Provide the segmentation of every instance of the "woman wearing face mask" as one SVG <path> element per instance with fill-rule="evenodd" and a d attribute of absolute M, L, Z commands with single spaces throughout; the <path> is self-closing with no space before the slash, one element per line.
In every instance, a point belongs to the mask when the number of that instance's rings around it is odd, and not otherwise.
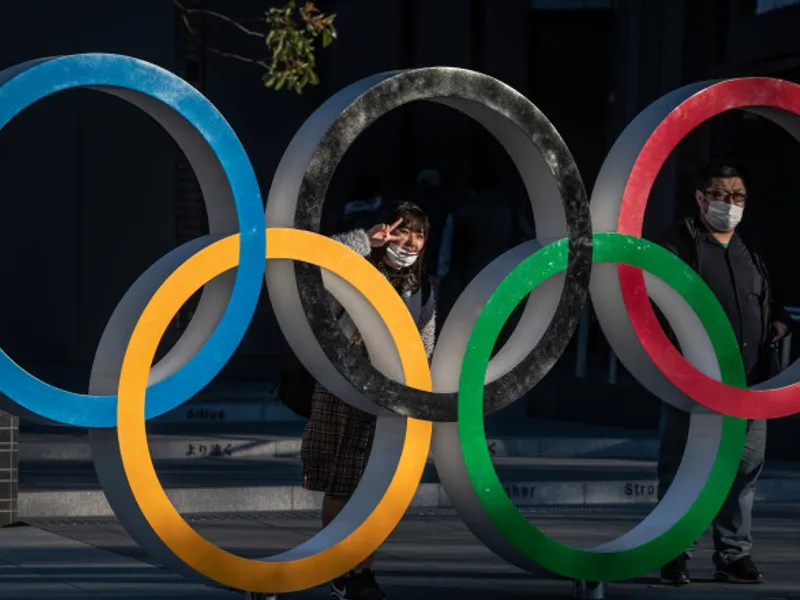
<path fill-rule="evenodd" d="M 303 437 L 301 451 L 304 489 L 325 492 L 322 509 L 322 526 L 327 526 L 341 510 L 352 495 L 363 474 L 372 445 L 376 418 L 356 409 L 330 393 L 317 382 L 312 399 L 311 415 Z M 432 285 L 423 271 L 424 250 L 429 231 L 428 216 L 417 206 L 406 201 L 392 208 L 381 223 L 367 230 L 357 229 L 333 238 L 365 257 L 386 277 L 406 303 L 414 316 L 428 356 L 432 354 L 435 341 L 435 300 Z M 352 572 L 332 582 L 329 599 L 383 600 L 385 596 L 375 581 L 370 557 Z M 351 344 L 366 355 L 366 349 L 351 319 L 335 300 L 331 300 L 340 323 Z"/>

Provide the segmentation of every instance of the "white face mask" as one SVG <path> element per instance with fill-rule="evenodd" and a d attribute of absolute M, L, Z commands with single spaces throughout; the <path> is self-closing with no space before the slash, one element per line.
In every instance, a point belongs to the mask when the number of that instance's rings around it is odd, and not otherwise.
<path fill-rule="evenodd" d="M 713 200 L 708 202 L 708 207 L 706 213 L 706 220 L 711 227 L 716 230 L 722 232 L 728 232 L 733 230 L 741 221 L 743 215 L 744 207 L 733 205 L 723 202 Z"/>
<path fill-rule="evenodd" d="M 404 268 L 412 266 L 416 261 L 418 257 L 418 253 L 408 251 L 394 243 L 390 243 L 386 248 L 386 255 L 390 262 L 397 267 Z"/>

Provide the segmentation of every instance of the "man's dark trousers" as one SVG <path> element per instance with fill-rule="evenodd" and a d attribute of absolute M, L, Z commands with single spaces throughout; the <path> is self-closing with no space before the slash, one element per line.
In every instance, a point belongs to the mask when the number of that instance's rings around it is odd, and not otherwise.
<path fill-rule="evenodd" d="M 713 561 L 717 567 L 728 565 L 750 554 L 752 546 L 751 519 L 757 480 L 764 466 L 767 427 L 765 420 L 748 421 L 746 439 L 741 461 L 732 488 L 712 525 L 715 550 Z M 660 447 L 658 465 L 658 500 L 662 499 L 674 478 L 680 464 L 688 436 L 690 414 L 663 402 L 660 423 Z M 697 541 L 684 552 L 690 557 Z"/>

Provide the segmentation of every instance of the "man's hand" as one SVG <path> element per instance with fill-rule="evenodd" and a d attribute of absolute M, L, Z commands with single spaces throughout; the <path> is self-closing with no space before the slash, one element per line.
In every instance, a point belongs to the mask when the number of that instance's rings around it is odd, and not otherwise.
<path fill-rule="evenodd" d="M 772 324 L 772 328 L 774 335 L 772 339 L 773 343 L 777 342 L 784 338 L 789 332 L 789 328 L 785 323 L 778 321 L 774 321 Z"/>

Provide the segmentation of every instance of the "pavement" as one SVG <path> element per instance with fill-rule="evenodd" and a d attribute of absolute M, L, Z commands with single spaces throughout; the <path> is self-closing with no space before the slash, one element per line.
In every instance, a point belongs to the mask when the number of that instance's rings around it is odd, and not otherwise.
<path fill-rule="evenodd" d="M 31 519 L 26 526 L 0 529 L 0 596 L 5 600 L 37 600 L 41 598 L 182 599 L 197 598 L 216 600 L 243 598 L 243 593 L 207 587 L 181 578 L 160 568 L 137 546 L 113 518 L 94 519 Z M 379 551 L 374 568 L 389 599 L 412 598 L 416 600 L 473 600 L 493 598 L 557 600 L 572 597 L 572 582 L 552 576 L 529 574 L 509 565 L 486 549 L 451 510 L 411 510 Z M 738 586 L 711 582 L 711 546 L 708 533 L 701 541 L 693 566 L 693 584 L 677 589 L 660 584 L 655 572 L 632 581 L 608 584 L 605 597 L 625 599 L 736 600 L 800 600 L 799 552 L 800 546 L 800 503 L 782 504 L 757 504 L 754 517 L 754 555 L 768 582 L 758 586 Z M 230 551 L 249 558 L 263 557 L 293 547 L 312 536 L 319 529 L 316 512 L 274 512 L 192 516 L 187 520 L 206 538 Z M 621 507 L 523 509 L 527 517 L 544 532 L 564 543 L 587 548 L 622 534 L 642 518 L 651 507 L 638 505 Z M 280 596 L 299 600 L 321 600 L 327 597 L 326 587 Z"/>
<path fill-rule="evenodd" d="M 95 475 L 84 431 L 61 428 L 22 429 L 20 452 L 20 513 L 25 525 L 0 530 L 0 599 L 35 600 L 41 598 L 183 599 L 193 598 L 214 599 L 243 598 L 243 594 L 188 581 L 160 567 L 134 543 L 112 515 Z M 149 441 L 158 475 L 177 508 L 200 533 L 227 550 L 249 558 L 268 556 L 297 545 L 317 532 L 319 496 L 300 489 L 299 444 L 303 421 L 274 423 L 149 424 Z M 486 423 L 489 447 L 501 480 L 515 503 L 545 533 L 565 543 L 587 548 L 612 539 L 639 522 L 655 503 L 655 457 L 658 445 L 655 432 L 527 419 L 489 418 Z M 571 581 L 526 573 L 501 561 L 482 545 L 453 511 L 430 462 L 411 509 L 381 550 L 375 567 L 390 600 L 397 598 L 433 599 L 536 598 L 551 600 L 573 597 Z M 797 565 L 800 552 L 800 463 L 769 460 L 758 489 L 754 523 L 755 555 L 768 580 L 764 586 L 730 586 L 711 582 L 711 547 L 708 534 L 702 541 L 694 563 L 693 585 L 678 590 L 661 585 L 655 573 L 630 582 L 609 584 L 606 598 L 679 598 L 683 600 L 800 599 L 800 578 Z M 284 596 L 307 600 L 327 598 L 325 587 Z"/>

